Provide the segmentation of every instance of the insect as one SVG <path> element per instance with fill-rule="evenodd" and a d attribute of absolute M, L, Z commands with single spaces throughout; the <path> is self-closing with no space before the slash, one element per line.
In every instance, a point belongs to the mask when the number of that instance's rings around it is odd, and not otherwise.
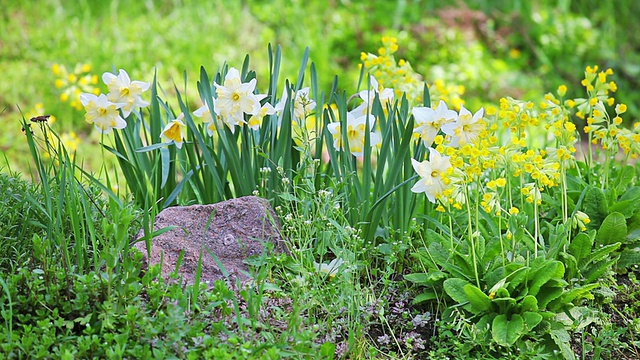
<path fill-rule="evenodd" d="M 47 122 L 51 115 L 39 115 L 41 116 L 36 116 L 31 118 L 30 121 L 33 122 Z"/>
<path fill-rule="evenodd" d="M 27 130 L 31 132 L 32 135 L 33 133 L 33 131 L 31 129 L 31 124 L 26 124 L 26 128 L 23 126 L 21 130 L 22 130 L 23 133 L 26 133 Z"/>

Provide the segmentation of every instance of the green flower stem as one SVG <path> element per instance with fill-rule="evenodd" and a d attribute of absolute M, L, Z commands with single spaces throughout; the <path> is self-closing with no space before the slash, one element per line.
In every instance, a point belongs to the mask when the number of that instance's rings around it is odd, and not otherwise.
<path fill-rule="evenodd" d="M 537 198 L 536 200 L 534 196 L 533 207 L 534 205 L 534 257 L 537 258 L 538 252 L 539 227 L 538 208 Z"/>
<path fill-rule="evenodd" d="M 477 267 L 477 257 L 476 253 L 474 235 L 473 236 L 472 219 L 471 208 L 469 202 L 469 192 L 468 187 L 464 189 L 467 201 L 466 202 L 468 222 L 468 236 L 471 243 L 472 258 L 474 269 L 474 273 L 477 287 L 480 288 L 479 277 Z M 476 203 L 478 202 L 476 198 Z"/>

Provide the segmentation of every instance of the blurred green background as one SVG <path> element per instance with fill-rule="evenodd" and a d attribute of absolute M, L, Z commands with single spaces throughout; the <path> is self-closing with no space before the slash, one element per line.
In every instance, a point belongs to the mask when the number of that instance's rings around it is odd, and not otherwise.
<path fill-rule="evenodd" d="M 225 62 L 239 68 L 246 54 L 250 55 L 252 67 L 258 73 L 258 90 L 266 90 L 268 69 L 267 44 L 280 44 L 283 51 L 283 77 L 295 79 L 304 48 L 309 47 L 324 90 L 328 91 L 335 75 L 339 75 L 340 87 L 351 93 L 356 91 L 361 51 L 376 53 L 384 35 L 397 36 L 399 48 L 395 59 L 407 59 L 428 84 L 436 80 L 465 88 L 464 99 L 470 108 L 496 102 L 504 96 L 537 100 L 563 83 L 569 87 L 568 97 L 584 96 L 579 83 L 586 65 L 599 65 L 602 69 L 613 68 L 619 89 L 616 98 L 629 106 L 626 122 L 631 123 L 640 116 L 638 85 L 640 70 L 640 25 L 634 16 L 640 13 L 640 2 L 631 0 L 611 1 L 580 0 L 576 1 L 488 1 L 472 0 L 453 2 L 418 0 L 373 1 L 355 0 L 219 0 L 215 1 L 175 0 L 117 1 L 0 0 L 0 121 L 3 125 L 0 134 L 0 168 L 28 172 L 25 157 L 26 142 L 21 135 L 19 106 L 25 116 L 52 114 L 56 119 L 52 125 L 84 159 L 87 167 L 94 169 L 101 160 L 97 135 L 84 121 L 82 111 L 72 107 L 73 94 L 68 77 L 78 65 L 78 75 L 97 75 L 97 90 L 105 91 L 100 77 L 103 72 L 124 68 L 134 80 L 152 81 L 155 71 L 170 103 L 174 83 L 194 107 L 200 104 L 195 84 L 201 65 L 212 73 Z M 69 74 L 53 73 L 54 64 L 64 65 Z M 72 95 L 70 99 L 60 98 L 65 90 Z"/>

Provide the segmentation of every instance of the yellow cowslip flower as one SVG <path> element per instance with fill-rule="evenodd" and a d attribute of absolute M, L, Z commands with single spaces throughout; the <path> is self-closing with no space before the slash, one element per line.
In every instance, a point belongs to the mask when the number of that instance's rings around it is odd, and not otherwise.
<path fill-rule="evenodd" d="M 516 207 L 511 207 L 509 210 L 509 214 L 512 215 L 518 215 L 519 213 L 519 209 Z"/>
<path fill-rule="evenodd" d="M 560 97 L 564 97 L 566 93 L 567 90 L 567 86 L 565 85 L 560 85 L 557 90 L 557 92 Z"/>
<path fill-rule="evenodd" d="M 598 75 L 598 81 L 601 83 L 606 83 L 607 81 L 605 72 L 600 72 Z"/>
<path fill-rule="evenodd" d="M 60 64 L 54 63 L 51 68 L 53 75 L 58 76 L 60 75 L 62 71 L 61 66 Z"/>
<path fill-rule="evenodd" d="M 435 210 L 439 212 L 445 212 L 445 209 L 443 205 L 439 204 L 436 208 Z"/>
<path fill-rule="evenodd" d="M 581 211 L 576 211 L 576 212 L 573 217 L 572 226 L 574 229 L 576 226 L 580 228 L 581 232 L 586 230 L 586 224 L 590 224 L 590 219 L 588 215 L 585 213 Z"/>
<path fill-rule="evenodd" d="M 620 103 L 621 104 L 617 104 L 615 108 L 616 113 L 619 114 L 625 113 L 627 111 L 627 107 L 626 104 Z"/>

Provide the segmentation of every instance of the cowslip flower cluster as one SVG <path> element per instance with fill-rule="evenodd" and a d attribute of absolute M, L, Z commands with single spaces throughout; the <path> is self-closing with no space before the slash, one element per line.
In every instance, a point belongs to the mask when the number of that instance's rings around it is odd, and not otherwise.
<path fill-rule="evenodd" d="M 362 52 L 360 58 L 365 69 L 369 73 L 379 80 L 381 85 L 385 87 L 393 88 L 395 97 L 398 98 L 405 95 L 410 104 L 418 104 L 423 102 L 423 92 L 425 84 L 421 77 L 411 66 L 409 62 L 404 59 L 396 60 L 394 55 L 399 49 L 397 38 L 390 36 L 383 36 L 381 39 L 382 45 L 378 50 L 376 54 Z M 452 104 L 455 109 L 459 109 L 464 103 L 461 97 L 465 90 L 463 86 L 459 85 L 446 84 L 442 79 L 436 79 L 433 83 L 428 85 L 431 100 L 435 102 L 442 100 Z"/>
<path fill-rule="evenodd" d="M 613 74 L 612 70 L 599 71 L 597 66 L 588 66 L 585 71 L 585 76 L 581 83 L 586 88 L 587 98 L 570 99 L 565 102 L 568 107 L 577 109 L 576 116 L 586 120 L 584 131 L 588 137 L 590 144 L 594 145 L 599 144 L 603 149 L 615 154 L 620 148 L 628 158 L 637 159 L 640 154 L 640 124 L 636 123 L 630 128 L 622 126 L 623 122 L 622 116 L 627 110 L 626 104 L 621 103 L 615 104 L 615 98 L 610 95 L 617 90 L 616 82 L 608 80 L 608 76 Z M 607 107 L 611 107 L 616 114 L 612 117 Z"/>
<path fill-rule="evenodd" d="M 55 87 L 61 90 L 60 101 L 69 103 L 71 107 L 77 110 L 82 110 L 83 107 L 80 101 L 80 96 L 83 92 L 98 95 L 100 92 L 99 88 L 95 86 L 98 82 L 98 76 L 91 74 L 91 66 L 88 64 L 77 64 L 74 68 L 72 72 L 68 71 L 65 65 L 55 63 L 51 66 L 52 74 L 58 78 L 55 81 Z"/>
<path fill-rule="evenodd" d="M 146 82 L 136 81 L 131 81 L 126 71 L 120 68 L 118 75 L 107 72 L 104 73 L 102 77 L 110 92 L 106 94 L 80 93 L 80 100 L 86 112 L 85 119 L 89 124 L 93 124 L 100 133 L 108 134 L 114 129 L 121 129 L 125 128 L 127 124 L 123 117 L 128 117 L 135 107 L 144 107 L 150 104 L 142 99 L 141 94 L 149 89 L 150 84 Z"/>
<path fill-rule="evenodd" d="M 415 72 L 408 61 L 401 59 L 396 61 L 394 54 L 398 49 L 397 38 L 389 36 L 383 36 L 381 40 L 382 46 L 378 49 L 377 54 L 362 52 L 360 58 L 366 71 L 380 81 L 385 87 L 394 88 L 394 96 L 399 97 L 405 94 L 410 103 L 418 103 L 422 102 L 424 83 L 421 76 Z"/>

